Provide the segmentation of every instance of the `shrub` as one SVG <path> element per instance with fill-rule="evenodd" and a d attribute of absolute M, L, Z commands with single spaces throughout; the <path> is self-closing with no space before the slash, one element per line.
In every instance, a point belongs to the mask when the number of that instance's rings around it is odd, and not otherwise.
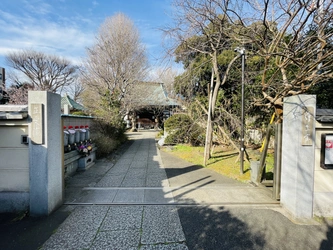
<path fill-rule="evenodd" d="M 170 144 L 189 143 L 194 146 L 203 145 L 205 140 L 205 133 L 204 129 L 194 122 L 188 115 L 184 114 L 175 114 L 167 119 L 164 125 L 164 128 L 167 133 L 167 137 L 165 139 L 165 144 Z"/>
<path fill-rule="evenodd" d="M 75 111 L 70 114 L 74 115 L 85 116 L 89 116 L 86 112 L 82 111 Z"/>
<path fill-rule="evenodd" d="M 122 142 L 118 140 L 108 137 L 102 134 L 98 134 L 92 138 L 93 141 L 96 145 L 98 149 L 97 149 L 96 153 L 96 157 L 99 158 L 105 157 L 109 155 L 115 150 L 117 149 L 117 148 Z"/>
<path fill-rule="evenodd" d="M 92 139 L 93 141 L 96 145 L 98 149 L 97 148 L 96 154 L 97 158 L 105 157 L 109 155 L 115 150 L 123 143 L 127 140 L 125 133 L 125 126 L 121 124 L 118 126 L 113 125 L 102 120 L 95 120 L 93 125 L 92 128 Z"/>

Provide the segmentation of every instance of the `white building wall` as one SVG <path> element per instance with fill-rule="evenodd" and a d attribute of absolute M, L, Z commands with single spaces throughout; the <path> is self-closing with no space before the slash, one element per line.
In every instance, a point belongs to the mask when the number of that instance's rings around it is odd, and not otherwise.
<path fill-rule="evenodd" d="M 314 181 L 314 193 L 313 212 L 314 216 L 327 217 L 333 217 L 333 169 L 324 169 L 320 167 L 321 153 L 321 135 L 327 133 L 333 134 L 333 123 L 322 123 L 316 122 L 316 137 L 315 158 Z"/>
<path fill-rule="evenodd" d="M 0 110 L 2 113 L 0 121 L 0 205 L 0 212 L 12 212 L 26 210 L 29 206 L 29 150 L 27 144 L 22 144 L 22 135 L 28 136 L 28 121 L 25 115 L 19 114 L 15 111 L 22 109 L 21 105 L 16 107 L 8 105 L 3 105 Z M 11 108 L 14 111 L 12 116 L 10 112 Z"/>

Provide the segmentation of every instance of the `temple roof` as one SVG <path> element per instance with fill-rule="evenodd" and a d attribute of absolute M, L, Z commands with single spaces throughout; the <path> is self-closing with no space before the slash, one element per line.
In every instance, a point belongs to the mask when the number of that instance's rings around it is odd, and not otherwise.
<path fill-rule="evenodd" d="M 140 82 L 134 86 L 134 92 L 136 95 L 136 102 L 140 103 L 140 105 L 145 106 L 180 106 L 180 104 L 175 100 L 171 98 L 169 98 L 164 88 L 164 87 L 163 83 L 151 82 Z"/>
<path fill-rule="evenodd" d="M 61 98 L 61 108 L 64 109 L 64 105 L 67 104 L 70 110 L 77 110 L 81 111 L 85 110 L 84 106 L 83 106 L 80 104 L 76 102 L 66 94 L 65 96 Z"/>

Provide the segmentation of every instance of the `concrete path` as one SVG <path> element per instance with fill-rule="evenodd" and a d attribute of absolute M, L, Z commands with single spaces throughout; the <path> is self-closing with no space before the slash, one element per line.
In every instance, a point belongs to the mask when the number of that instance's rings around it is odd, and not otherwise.
<path fill-rule="evenodd" d="M 284 216 L 278 202 L 271 199 L 272 194 L 266 189 L 255 187 L 232 180 L 207 169 L 192 165 L 156 148 L 155 131 L 141 131 L 130 134 L 131 146 L 114 161 L 106 159 L 99 161 L 91 168 L 75 176 L 67 183 L 65 205 L 60 209 L 72 212 L 69 216 L 43 245 L 42 249 L 330 249 L 333 236 L 331 224 L 297 225 Z"/>
<path fill-rule="evenodd" d="M 98 163 L 94 168 L 79 175 L 75 176 L 66 189 L 67 193 L 66 197 L 65 204 L 70 205 L 142 205 L 168 205 L 173 204 L 178 205 L 199 204 L 203 205 L 214 204 L 234 204 L 269 205 L 278 204 L 280 203 L 271 199 L 272 193 L 265 188 L 261 188 L 255 187 L 249 184 L 244 184 L 221 175 L 211 170 L 190 164 L 163 151 L 157 149 L 155 137 L 156 132 L 148 131 L 142 131 L 137 133 L 130 133 L 129 136 L 133 143 L 114 165 L 108 161 Z"/>
<path fill-rule="evenodd" d="M 133 142 L 126 151 L 115 163 L 106 160 L 100 161 L 88 170 L 73 177 L 66 186 L 65 204 L 69 209 L 73 209 L 72 213 L 43 246 L 42 249 L 188 249 L 185 244 L 185 237 L 180 222 L 176 207 L 168 204 L 174 202 L 172 192 L 163 188 L 169 188 L 168 181 L 155 140 L 156 132 L 138 132 L 129 137 Z"/>

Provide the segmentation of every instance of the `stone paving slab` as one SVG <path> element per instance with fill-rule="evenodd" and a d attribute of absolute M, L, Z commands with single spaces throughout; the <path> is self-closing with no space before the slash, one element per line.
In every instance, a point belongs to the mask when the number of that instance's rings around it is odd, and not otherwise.
<path fill-rule="evenodd" d="M 165 187 L 169 186 L 169 183 L 165 175 L 157 174 L 149 174 L 146 179 L 146 187 Z"/>
<path fill-rule="evenodd" d="M 121 187 L 141 187 L 145 185 L 145 177 L 128 176 L 125 176 L 125 177 L 121 184 Z"/>
<path fill-rule="evenodd" d="M 123 203 L 134 204 L 138 203 L 140 204 L 144 203 L 144 190 L 142 189 L 122 189 L 118 190 L 117 194 L 113 202 L 116 203 Z"/>
<path fill-rule="evenodd" d="M 145 245 L 141 246 L 140 250 L 186 250 L 188 249 L 186 245 L 181 243 L 170 243 L 168 244 L 163 244 Z"/>
<path fill-rule="evenodd" d="M 83 175 L 77 174 L 80 176 L 75 176 L 75 178 L 73 178 L 69 181 L 67 182 L 66 186 L 70 188 L 71 187 L 84 187 L 95 186 L 98 181 L 102 178 L 102 175 Z"/>
<path fill-rule="evenodd" d="M 114 201 L 117 194 L 117 190 L 112 190 L 106 189 L 108 190 L 101 189 L 97 190 L 93 189 L 83 189 L 80 195 L 81 195 L 76 201 L 76 203 L 80 203 L 84 204 L 88 203 L 95 204 L 106 204 L 111 203 Z"/>
<path fill-rule="evenodd" d="M 111 174 L 107 174 L 97 183 L 96 183 L 95 187 L 119 187 L 121 184 L 125 176 L 125 174 L 116 174 L 118 175 Z"/>
<path fill-rule="evenodd" d="M 109 208 L 105 206 L 88 206 L 86 207 L 77 207 L 69 216 L 60 226 L 57 230 L 57 232 L 50 237 L 48 241 L 43 245 L 41 249 L 57 249 L 61 250 L 66 249 L 88 249 L 91 245 L 102 222 Z"/>
<path fill-rule="evenodd" d="M 181 226 L 176 207 L 160 206 L 81 206 L 76 208 L 73 212 L 51 237 L 44 244 L 41 249 L 124 249 L 160 249 L 164 250 L 171 249 L 176 249 L 183 250 L 187 249 L 185 242 L 185 237 Z"/>
<path fill-rule="evenodd" d="M 146 169 L 138 169 L 132 168 L 130 169 L 129 169 L 126 175 L 126 177 L 137 177 L 144 178 L 146 177 L 146 173 L 147 173 Z"/>
<path fill-rule="evenodd" d="M 218 204 L 222 205 L 243 204 L 264 204 L 277 205 L 280 203 L 271 198 L 272 195 L 270 191 L 258 188 L 241 186 L 232 188 L 230 186 L 204 187 L 190 186 L 171 187 L 166 186 L 162 187 L 88 187 L 81 190 L 76 188 L 74 191 L 79 192 L 79 197 L 73 193 L 70 199 L 66 199 L 66 205 L 75 204 L 130 204 L 156 204 L 167 205 L 171 204 L 176 205 L 192 205 L 196 204 L 205 205 Z"/>
<path fill-rule="evenodd" d="M 123 230 L 108 232 L 103 231 L 98 233 L 92 245 L 89 249 L 92 250 L 110 249 L 125 250 L 137 250 L 140 243 L 140 230 L 138 229 L 130 230 Z"/>
<path fill-rule="evenodd" d="M 218 188 L 204 188 L 200 189 L 182 188 L 177 190 L 173 192 L 175 203 L 209 204 L 233 204 L 238 203 L 257 204 L 261 203 L 270 204 L 279 204 L 279 202 L 272 199 L 272 194 L 264 190 L 260 190 L 252 188 L 225 189 L 217 187 Z"/>
<path fill-rule="evenodd" d="M 107 214 L 100 228 L 100 231 L 119 230 L 140 229 L 141 227 L 142 218 L 143 214 L 143 206 L 111 206 L 109 209 Z"/>
<path fill-rule="evenodd" d="M 139 159 L 141 160 L 135 160 L 134 158 L 132 164 L 131 162 L 130 168 L 143 169 L 145 169 L 147 166 L 147 159 L 143 160 Z"/>
<path fill-rule="evenodd" d="M 164 189 L 145 189 L 144 192 L 144 203 L 147 204 L 167 204 L 174 203 L 174 201 L 173 196 L 171 192 L 167 193 L 166 193 Z"/>
<path fill-rule="evenodd" d="M 115 167 L 123 165 L 127 165 L 129 166 L 132 162 L 132 158 L 133 158 L 135 154 L 131 155 L 133 156 L 126 154 L 126 157 L 123 156 L 116 162 Z"/>
<path fill-rule="evenodd" d="M 126 151 L 126 154 L 122 156 L 121 157 L 119 161 L 120 164 L 125 162 L 127 162 L 125 163 L 130 162 L 131 164 L 132 160 L 136 154 L 136 153 L 134 152 L 138 150 L 132 150 L 134 149 L 130 148 Z M 133 152 L 130 152 L 131 151 Z M 126 161 L 127 160 L 129 161 Z"/>
<path fill-rule="evenodd" d="M 66 204 L 73 203 L 77 203 L 79 198 L 82 196 L 81 191 L 82 193 L 82 188 L 80 187 L 70 187 L 72 188 L 67 188 L 65 192 L 65 196 L 64 203 Z"/>
<path fill-rule="evenodd" d="M 173 207 L 165 206 L 146 206 L 144 210 L 142 232 L 142 236 L 141 240 L 142 244 L 150 244 L 167 243 L 184 242 L 185 238 L 179 218 L 177 208 Z"/>
<path fill-rule="evenodd" d="M 207 169 L 181 161 L 157 149 L 155 138 L 156 131 L 133 135 L 134 141 L 124 154 L 119 157 L 115 163 L 100 162 L 85 172 L 73 177 L 66 193 L 66 205 L 73 205 L 77 207 L 59 229 L 45 244 L 43 249 L 81 249 L 157 249 L 165 250 L 174 249 L 184 250 L 188 249 L 185 236 L 178 213 L 179 205 L 187 204 L 191 205 L 218 204 L 230 204 L 244 201 L 256 203 L 272 201 L 268 194 L 252 187 L 221 176 Z M 83 203 L 84 207 L 78 206 Z M 89 228 L 89 233 L 85 233 Z M 80 237 L 85 238 L 80 241 Z M 59 246 L 55 243 L 59 241 Z"/>

